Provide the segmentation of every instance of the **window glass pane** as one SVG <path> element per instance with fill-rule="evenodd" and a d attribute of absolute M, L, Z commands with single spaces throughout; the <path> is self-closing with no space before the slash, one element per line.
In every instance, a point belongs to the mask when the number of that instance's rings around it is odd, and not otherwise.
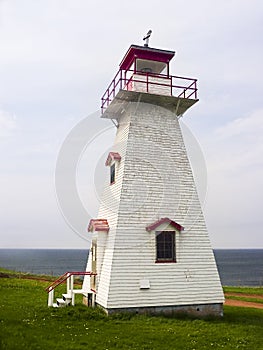
<path fill-rule="evenodd" d="M 175 260 L 175 232 L 173 231 L 164 231 L 162 232 L 157 232 L 156 241 L 156 255 L 157 261 L 174 260 Z"/>
<path fill-rule="evenodd" d="M 115 182 L 115 163 L 111 165 L 110 170 L 110 182 L 111 184 Z"/>
<path fill-rule="evenodd" d="M 136 61 L 136 71 L 138 72 L 149 73 L 158 74 L 162 74 L 167 75 L 167 63 L 163 62 L 154 61 L 150 60 L 138 59 Z"/>

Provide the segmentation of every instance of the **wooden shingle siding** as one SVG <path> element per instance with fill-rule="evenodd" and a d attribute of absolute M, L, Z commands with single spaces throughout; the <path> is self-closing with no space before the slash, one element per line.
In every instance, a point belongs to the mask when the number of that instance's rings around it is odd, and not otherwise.
<path fill-rule="evenodd" d="M 96 302 L 107 309 L 116 308 L 213 303 L 222 303 L 224 299 L 223 293 L 201 207 L 199 201 L 178 120 L 175 114 L 163 108 L 151 105 L 139 104 L 131 104 L 118 118 L 119 124 L 115 141 L 111 151 L 120 153 L 121 159 L 118 165 L 116 161 L 116 182 L 112 185 L 106 182 L 98 217 L 107 219 L 110 227 L 105 243 L 102 260 L 100 264 L 97 291 Z M 155 232 L 146 232 L 146 227 L 163 217 L 168 217 L 180 224 L 185 228 L 183 232 L 176 232 L 176 263 L 155 263 L 156 257 Z M 150 283 L 150 289 L 140 289 L 140 279 L 147 279 Z"/>

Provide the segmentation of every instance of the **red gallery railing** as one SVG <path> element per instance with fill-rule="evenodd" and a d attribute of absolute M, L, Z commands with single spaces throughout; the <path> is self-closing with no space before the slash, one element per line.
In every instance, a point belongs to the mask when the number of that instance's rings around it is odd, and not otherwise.
<path fill-rule="evenodd" d="M 129 70 L 119 70 L 101 99 L 101 110 L 103 114 L 105 110 L 110 104 L 114 98 L 120 90 L 132 91 L 150 93 L 154 93 L 168 96 L 172 96 L 182 98 L 193 99 L 197 99 L 197 79 L 175 76 L 161 74 L 157 74 L 141 72 L 136 72 Z"/>

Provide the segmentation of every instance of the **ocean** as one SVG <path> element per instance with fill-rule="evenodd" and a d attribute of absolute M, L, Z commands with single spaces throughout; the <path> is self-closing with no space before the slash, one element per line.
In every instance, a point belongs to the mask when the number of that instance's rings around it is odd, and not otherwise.
<path fill-rule="evenodd" d="M 57 276 L 61 275 L 67 271 L 85 271 L 86 263 L 88 254 L 88 250 L 72 249 L 0 249 L 0 267 L 21 272 L 25 272 L 37 274 L 45 274 Z M 226 286 L 263 286 L 263 249 L 252 249 L 230 250 L 216 249 L 214 252 L 222 284 Z"/>

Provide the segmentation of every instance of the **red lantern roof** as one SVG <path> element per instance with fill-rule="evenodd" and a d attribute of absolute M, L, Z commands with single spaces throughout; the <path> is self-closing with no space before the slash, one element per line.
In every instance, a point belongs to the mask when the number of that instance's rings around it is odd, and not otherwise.
<path fill-rule="evenodd" d="M 137 58 L 146 60 L 150 60 L 167 63 L 174 57 L 175 53 L 174 51 L 162 50 L 154 48 L 147 47 L 135 45 L 131 45 L 120 64 L 120 69 L 127 70 L 129 69 L 136 57 Z"/>

